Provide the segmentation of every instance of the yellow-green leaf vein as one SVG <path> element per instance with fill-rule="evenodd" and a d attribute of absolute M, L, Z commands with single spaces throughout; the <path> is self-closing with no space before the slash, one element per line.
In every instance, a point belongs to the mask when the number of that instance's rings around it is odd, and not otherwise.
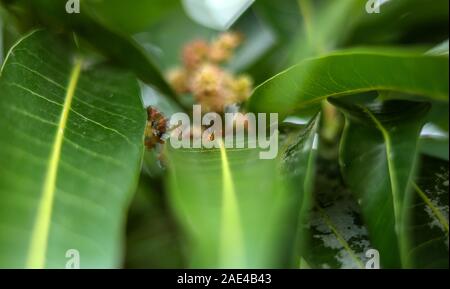
<path fill-rule="evenodd" d="M 218 140 L 220 143 L 220 148 L 222 168 L 223 197 L 222 198 L 222 214 L 220 256 L 220 266 L 224 268 L 239 267 L 245 267 L 245 260 L 241 226 L 239 210 L 236 194 L 230 168 L 225 147 L 222 141 Z"/>
<path fill-rule="evenodd" d="M 27 268 L 44 268 L 45 264 L 51 218 L 57 179 L 58 169 L 65 130 L 71 106 L 81 71 L 82 63 L 82 59 L 76 59 L 70 77 L 62 111 L 57 129 L 55 139 L 52 148 L 41 196 L 38 206 L 36 218 L 32 233 L 27 260 Z"/>
<path fill-rule="evenodd" d="M 412 184 L 414 188 L 425 203 L 431 210 L 436 218 L 442 226 L 445 231 L 446 234 L 450 233 L 449 232 L 449 226 L 448 222 L 444 216 L 441 212 L 432 202 L 428 197 L 422 190 L 414 181 Z"/>

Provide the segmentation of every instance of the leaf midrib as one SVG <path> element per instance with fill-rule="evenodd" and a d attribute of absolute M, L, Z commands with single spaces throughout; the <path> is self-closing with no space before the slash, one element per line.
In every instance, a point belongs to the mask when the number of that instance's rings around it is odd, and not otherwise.
<path fill-rule="evenodd" d="M 398 193 L 398 182 L 393 163 L 392 162 L 392 148 L 391 139 L 389 133 L 386 129 L 381 123 L 373 114 L 368 108 L 362 107 L 362 108 L 371 119 L 382 134 L 384 139 L 386 151 L 386 157 L 388 164 L 388 168 L 390 177 L 391 191 L 393 199 L 394 210 L 395 220 L 398 221 L 400 220 L 399 210 L 400 210 L 399 206 Z"/>
<path fill-rule="evenodd" d="M 62 112 L 58 125 L 54 142 L 52 148 L 40 199 L 37 211 L 36 220 L 33 227 L 26 263 L 26 268 L 44 268 L 46 258 L 52 211 L 55 193 L 58 170 L 65 130 L 67 124 L 72 102 L 81 72 L 82 64 L 82 59 L 76 59 L 70 74 L 69 80 Z"/>
<path fill-rule="evenodd" d="M 396 171 L 392 160 L 393 152 L 391 138 L 389 133 L 383 125 L 367 107 L 360 106 L 363 110 L 371 119 L 375 125 L 381 133 L 383 137 L 386 150 L 386 157 L 388 165 L 389 178 L 391 187 L 391 191 L 393 202 L 395 225 L 394 229 L 397 236 L 398 237 L 397 242 L 400 252 L 400 258 L 401 262 L 404 266 L 410 262 L 407 259 L 407 250 L 405 242 L 406 241 L 401 231 L 402 226 L 401 204 L 399 199 L 398 182 Z"/>
<path fill-rule="evenodd" d="M 316 208 L 317 208 L 322 218 L 322 219 L 326 225 L 331 231 L 335 236 L 337 240 L 348 254 L 357 266 L 361 269 L 365 267 L 363 263 L 360 258 L 358 258 L 356 254 L 349 244 L 345 239 L 340 233 L 339 231 L 331 220 L 331 219 L 328 215 L 323 208 L 316 204 Z"/>
<path fill-rule="evenodd" d="M 444 229 L 446 234 L 449 234 L 449 225 L 446 219 L 441 212 L 432 202 L 421 188 L 414 182 L 412 182 L 412 185 L 424 202 L 431 210 L 433 214 L 438 221 L 442 226 Z"/>
<path fill-rule="evenodd" d="M 225 147 L 222 140 L 218 140 L 220 144 L 220 148 L 222 169 L 222 186 L 223 191 L 222 202 L 222 212 L 220 244 L 220 262 L 219 260 L 220 267 L 226 268 L 235 267 L 244 267 L 245 265 L 244 249 L 242 235 L 242 231 L 239 210 L 236 194 L 231 172 Z"/>

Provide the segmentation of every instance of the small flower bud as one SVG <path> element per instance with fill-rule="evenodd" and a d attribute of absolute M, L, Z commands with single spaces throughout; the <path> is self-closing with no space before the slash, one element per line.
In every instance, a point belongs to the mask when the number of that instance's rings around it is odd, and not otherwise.
<path fill-rule="evenodd" d="M 242 41 L 242 37 L 240 34 L 233 32 L 227 32 L 220 35 L 217 40 L 212 43 L 209 52 L 209 57 L 211 61 L 218 63 L 224 62 L 230 59 L 233 55 L 234 49 L 238 47 Z"/>
<path fill-rule="evenodd" d="M 188 70 L 194 69 L 196 68 L 204 62 L 206 61 L 209 53 L 209 47 L 208 43 L 202 40 L 196 40 L 186 45 L 183 50 L 182 55 L 183 62 L 185 66 Z"/>
<path fill-rule="evenodd" d="M 179 68 L 178 68 L 170 70 L 167 74 L 167 78 L 170 84 L 175 91 L 179 94 L 186 93 L 189 91 L 188 84 L 188 75 L 185 69 Z"/>
<path fill-rule="evenodd" d="M 213 94 L 219 90 L 222 84 L 223 77 L 223 73 L 220 68 L 214 65 L 208 64 L 203 64 L 199 69 L 195 71 L 192 77 L 190 84 L 190 89 L 194 95 Z"/>
<path fill-rule="evenodd" d="M 231 88 L 234 96 L 233 99 L 235 103 L 241 103 L 247 100 L 251 94 L 253 84 L 251 78 L 245 75 L 241 76 L 240 76 L 231 83 Z"/>

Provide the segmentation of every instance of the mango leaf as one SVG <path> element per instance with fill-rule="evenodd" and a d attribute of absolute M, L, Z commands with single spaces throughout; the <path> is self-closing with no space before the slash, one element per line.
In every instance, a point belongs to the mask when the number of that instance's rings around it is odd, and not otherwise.
<path fill-rule="evenodd" d="M 448 162 L 435 158 L 422 155 L 419 173 L 413 184 L 413 188 L 415 193 L 411 207 L 414 211 L 411 224 L 412 246 L 410 253 L 412 259 L 416 260 L 415 267 L 420 268 L 448 268 L 449 264 L 448 253 L 449 255 L 449 227 L 448 223 L 449 203 L 449 195 L 448 191 L 449 181 L 449 175 Z"/>
<path fill-rule="evenodd" d="M 254 3 L 252 8 L 261 18 L 267 25 L 274 35 L 275 43 L 268 51 L 248 68 L 248 71 L 256 83 L 261 83 L 281 70 L 286 68 L 286 56 L 289 52 L 289 43 L 292 42 L 292 37 L 297 31 L 301 18 L 298 12 L 298 5 L 296 0 L 275 1 L 265 0 L 259 0 Z"/>
<path fill-rule="evenodd" d="M 311 119 L 308 123 L 301 128 L 296 128 L 294 131 L 286 133 L 284 137 L 281 161 L 281 168 L 286 180 L 285 185 L 292 193 L 295 198 L 292 204 L 294 206 L 293 213 L 290 219 L 297 220 L 297 232 L 294 240 L 292 265 L 294 268 L 302 266 L 301 261 L 303 256 L 307 254 L 309 247 L 307 243 L 309 232 L 307 228 L 309 223 L 310 212 L 313 205 L 313 195 L 315 172 L 315 167 L 317 144 L 317 133 L 319 125 L 320 114 Z"/>
<path fill-rule="evenodd" d="M 297 33 L 291 46 L 287 61 L 285 64 L 290 65 L 297 63 L 309 57 L 317 56 L 320 53 L 324 53 L 332 50 L 340 46 L 347 36 L 354 28 L 358 23 L 360 19 L 366 12 L 365 10 L 366 0 L 344 0 L 340 1 L 326 0 L 322 1 L 318 4 L 311 0 L 298 0 L 299 8 L 302 18 L 302 29 Z"/>
<path fill-rule="evenodd" d="M 262 0 L 256 1 L 253 5 L 253 7 L 257 12 L 271 27 L 281 40 L 286 41 L 292 39 L 292 35 L 296 32 L 301 22 L 301 16 L 298 12 L 298 1 L 294 0 L 287 0 L 283 1 L 275 2 L 268 0 Z"/>
<path fill-rule="evenodd" d="M 294 43 L 288 65 L 297 63 L 305 58 L 315 56 L 338 48 L 359 45 L 377 44 L 384 45 L 391 43 L 434 43 L 440 41 L 448 36 L 447 24 L 448 20 L 448 0 L 435 0 L 431 6 L 428 2 L 421 0 L 410 0 L 380 1 L 379 13 L 368 13 L 366 10 L 369 0 L 344 0 L 340 1 L 326 0 L 322 1 L 298 0 L 303 25 L 301 31 L 294 39 Z"/>
<path fill-rule="evenodd" d="M 431 109 L 427 115 L 425 125 L 422 129 L 420 136 L 420 145 L 421 153 L 447 160 L 449 159 L 449 136 L 448 132 L 449 122 L 449 106 L 448 102 L 442 101 L 429 101 L 431 105 Z M 399 99 L 407 100 L 416 98 L 416 96 L 409 94 L 395 93 L 397 92 L 383 92 L 379 93 L 378 100 Z M 360 95 L 355 95 L 355 97 L 360 97 Z"/>
<path fill-rule="evenodd" d="M 71 32 L 75 32 L 103 54 L 117 63 L 134 71 L 143 81 L 156 87 L 163 93 L 177 101 L 175 94 L 163 77 L 158 66 L 155 63 L 154 56 L 145 51 L 138 43 L 129 36 L 109 26 L 98 18 L 91 10 L 90 5 L 80 5 L 80 13 L 67 13 L 66 8 L 66 1 L 40 0 L 14 0 L 15 5 L 19 5 L 28 11 L 34 11 L 30 14 L 37 22 L 58 30 L 65 29 Z M 24 17 L 22 14 L 18 17 Z"/>
<path fill-rule="evenodd" d="M 340 162 L 344 178 L 349 187 L 355 194 L 361 207 L 362 214 L 368 229 L 372 244 L 380 253 L 382 267 L 389 268 L 412 267 L 413 264 L 408 255 L 412 241 L 406 230 L 410 223 L 411 187 L 410 182 L 414 176 L 419 134 L 430 106 L 428 103 L 400 101 L 392 101 L 367 107 L 350 103 L 330 97 L 329 101 L 340 109 L 346 117 L 346 123 L 340 146 Z"/>
<path fill-rule="evenodd" d="M 308 243 L 308 250 L 305 250 L 304 259 L 310 268 L 322 268 L 359 269 L 364 268 L 368 260 L 366 254 L 371 248 L 370 242 L 366 226 L 362 220 L 361 212 L 358 204 L 352 193 L 345 185 L 342 180 L 337 162 L 328 160 L 319 157 L 317 163 L 318 170 L 315 182 L 314 199 L 314 205 L 306 234 L 309 238 Z"/>
<path fill-rule="evenodd" d="M 15 18 L 10 16 L 6 9 L 0 5 L 0 65 L 2 64 L 5 58 L 8 51 L 17 40 L 22 36 L 19 30 L 20 25 Z"/>
<path fill-rule="evenodd" d="M 321 53 L 334 49 L 346 33 L 347 30 L 354 25 L 356 17 L 349 18 L 347 15 L 360 15 L 354 5 L 362 6 L 361 0 L 350 0 L 336 1 L 328 0 L 322 1 L 300 0 L 288 0 L 275 2 L 268 0 L 258 0 L 254 5 L 256 11 L 261 14 L 264 20 L 272 26 L 277 35 L 275 47 L 249 69 L 257 84 L 271 77 L 275 74 L 308 57 L 316 56 Z"/>
<path fill-rule="evenodd" d="M 131 204 L 127 219 L 127 236 L 126 245 L 125 268 L 157 269 L 166 268 L 184 268 L 183 240 L 181 239 L 179 229 L 176 225 L 167 202 L 167 195 L 161 189 L 161 180 L 153 179 L 142 174 L 139 180 L 138 188 L 134 199 Z"/>
<path fill-rule="evenodd" d="M 92 13 L 94 15 L 102 20 L 110 26 L 125 33 L 136 33 L 146 29 L 168 15 L 174 9 L 179 6 L 179 1 L 175 0 L 130 0 L 126 1 L 120 0 L 83 0 L 82 5 L 87 5 Z"/>
<path fill-rule="evenodd" d="M 171 204 L 189 241 L 190 266 L 197 268 L 277 268 L 286 266 L 292 257 L 291 246 L 296 224 L 291 223 L 288 216 L 292 216 L 292 202 L 297 198 L 284 190 L 275 160 L 259 159 L 260 149 L 247 148 L 239 149 L 225 149 L 222 144 L 221 149 L 175 149 L 168 144 L 166 151 L 167 163 L 169 170 L 168 182 Z"/>
<path fill-rule="evenodd" d="M 262 112 L 279 112 L 281 118 L 298 111 L 302 111 L 318 109 L 321 101 L 331 96 L 339 96 L 360 93 L 375 90 L 404 92 L 408 93 L 415 98 L 420 99 L 425 96 L 438 101 L 448 102 L 448 78 L 449 66 L 448 57 L 443 57 L 424 55 L 401 49 L 395 49 L 371 51 L 367 49 L 358 49 L 351 51 L 345 51 L 321 57 L 303 61 L 270 79 L 256 87 L 248 103 L 248 110 Z"/>
<path fill-rule="evenodd" d="M 448 30 L 447 26 L 449 15 L 449 1 L 445 0 L 436 0 L 432 3 L 421 0 L 397 0 L 393 1 L 385 1 L 379 9 L 380 13 L 364 13 L 348 36 L 345 45 L 378 44 L 385 45 L 389 43 L 434 43 L 448 37 Z"/>
<path fill-rule="evenodd" d="M 299 223 L 295 242 L 293 266 L 297 268 L 363 268 L 366 261 L 365 254 L 370 247 L 367 230 L 361 220 L 359 206 L 341 180 L 338 165 L 317 157 L 318 141 L 317 131 L 319 126 L 320 114 L 314 118 L 298 132 L 288 132 L 285 137 L 282 164 L 290 188 L 297 196 L 300 209 L 292 219 L 297 218 Z"/>
<path fill-rule="evenodd" d="M 84 57 L 77 56 L 74 44 L 60 39 L 44 31 L 35 31 L 18 42 L 10 52 L 1 70 L 0 85 L 0 162 L 0 267 L 64 268 L 70 257 L 78 251 L 82 268 L 99 267 L 116 267 L 120 266 L 124 215 L 139 174 L 141 159 L 143 152 L 143 138 L 146 116 L 141 100 L 138 83 L 133 76 L 107 66 L 86 67 Z"/>
<path fill-rule="evenodd" d="M 4 39 L 3 41 L 4 36 L 3 33 L 4 35 L 3 29 L 4 31 L 3 24 L 4 26 L 3 21 L 1 13 L 1 9 L 0 12 L 0 65 L 2 65 L 4 56 Z"/>
<path fill-rule="evenodd" d="M 261 0 L 254 4 L 278 33 L 280 40 L 277 46 L 272 50 L 270 54 L 261 59 L 251 70 L 257 80 L 262 79 L 264 80 L 283 70 L 308 58 L 320 55 L 344 46 L 347 38 L 358 25 L 361 20 L 367 15 L 365 8 L 367 0 L 343 0 L 339 1 L 327 0 L 316 1 L 308 0 L 288 0 L 275 2 L 268 0 Z"/>

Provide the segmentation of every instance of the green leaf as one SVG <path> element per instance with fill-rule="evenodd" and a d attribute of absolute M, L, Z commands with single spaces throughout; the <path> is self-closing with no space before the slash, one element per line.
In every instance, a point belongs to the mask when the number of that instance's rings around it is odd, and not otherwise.
<path fill-rule="evenodd" d="M 175 94 L 164 78 L 159 68 L 155 63 L 155 56 L 146 51 L 134 40 L 129 36 L 111 27 L 93 14 L 89 5 L 80 5 L 80 13 L 67 14 L 65 6 L 66 1 L 41 0 L 15 0 L 29 11 L 33 11 L 32 15 L 38 22 L 58 31 L 62 29 L 75 32 L 89 43 L 104 55 L 119 64 L 130 69 L 145 82 L 154 86 L 163 93 L 177 101 Z"/>
<path fill-rule="evenodd" d="M 296 198 L 284 190 L 275 161 L 259 159 L 260 149 L 247 148 L 239 149 L 217 149 L 174 149 L 169 145 L 166 150 L 168 162 L 169 174 L 168 182 L 172 206 L 188 238 L 190 247 L 190 266 L 197 268 L 275 268 L 282 267 L 290 261 L 291 246 L 284 246 L 291 243 L 295 226 L 288 217 L 299 210 L 292 211 L 292 202 Z"/>
<path fill-rule="evenodd" d="M 301 21 L 301 18 L 298 12 L 298 2 L 295 0 L 288 0 L 275 2 L 270 0 L 260 0 L 254 2 L 253 7 L 257 12 L 272 28 L 277 35 L 281 38 L 283 42 L 293 38 L 292 36 L 297 30 Z"/>
<path fill-rule="evenodd" d="M 378 44 L 378 45 L 414 43 L 426 44 L 439 42 L 448 37 L 448 0 L 435 0 L 431 6 L 428 2 L 421 0 L 405 0 L 387 1 L 382 4 L 380 13 L 367 13 L 365 7 L 368 0 L 343 0 L 339 1 L 327 0 L 318 1 L 306 0 L 293 1 L 289 0 L 275 2 L 268 0 L 259 0 L 254 4 L 280 35 L 280 41 L 272 53 L 264 57 L 252 70 L 257 79 L 265 79 L 309 57 L 315 57 L 333 50 L 358 45 Z"/>
<path fill-rule="evenodd" d="M 418 268 L 448 268 L 449 264 L 448 256 L 449 252 L 448 242 L 449 234 L 448 216 L 449 210 L 449 196 L 448 192 L 449 178 L 448 161 L 444 161 L 439 159 L 423 156 L 421 159 L 420 171 L 413 185 L 414 192 L 415 192 L 411 208 L 414 212 L 412 218 L 411 228 L 412 242 L 412 248 L 409 254 L 411 259 L 415 260 L 414 266 Z"/>
<path fill-rule="evenodd" d="M 380 253 L 382 267 L 387 268 L 413 267 L 408 257 L 411 239 L 406 230 L 410 221 L 409 207 L 411 203 L 411 189 L 410 182 L 413 178 L 418 145 L 418 140 L 425 116 L 429 109 L 429 103 L 393 101 L 366 107 L 331 98 L 330 102 L 335 105 L 345 114 L 346 122 L 340 146 L 340 162 L 344 179 L 352 191 L 356 194 L 373 245 Z"/>
<path fill-rule="evenodd" d="M 317 166 L 318 170 L 314 195 L 315 199 L 315 206 L 312 212 L 308 229 L 309 246 L 304 257 L 312 268 L 339 268 L 343 269 L 354 268 L 360 269 L 365 267 L 366 260 L 366 253 L 371 247 L 366 226 L 362 221 L 360 209 L 358 204 L 351 192 L 343 183 L 340 176 L 339 167 L 337 163 L 319 158 Z"/>
<path fill-rule="evenodd" d="M 4 31 L 3 33 L 4 28 L 3 19 L 2 20 L 1 9 L 0 11 L 0 66 L 2 65 L 4 56 Z"/>
<path fill-rule="evenodd" d="M 286 59 L 289 52 L 289 44 L 297 31 L 301 18 L 298 12 L 297 0 L 274 1 L 268 0 L 258 0 L 252 5 L 254 10 L 269 27 L 275 37 L 275 43 L 267 53 L 266 53 L 255 62 L 248 70 L 255 82 L 259 84 L 281 70 L 286 68 Z"/>
<path fill-rule="evenodd" d="M 0 161 L 0 267 L 63 268 L 68 260 L 65 254 L 70 249 L 79 250 L 82 267 L 116 267 L 120 265 L 124 215 L 138 176 L 143 152 L 143 138 L 146 116 L 141 100 L 138 83 L 133 76 L 107 66 L 96 66 L 88 68 L 85 61 L 76 55 L 75 45 L 59 39 L 44 31 L 35 31 L 22 39 L 10 52 L 1 70 L 0 87 Z"/>
<path fill-rule="evenodd" d="M 254 5 L 257 10 L 278 34 L 277 44 L 273 49 L 251 68 L 252 75 L 256 79 L 258 83 L 291 66 L 309 57 L 317 56 L 341 46 L 348 35 L 358 22 L 362 14 L 366 14 L 364 7 L 367 0 L 343 0 L 339 1 L 327 0 L 316 1 L 308 0 L 286 0 L 282 1 L 258 0 Z"/>
<path fill-rule="evenodd" d="M 449 156 L 449 136 L 448 132 L 449 122 L 449 106 L 448 102 L 438 101 L 429 101 L 431 105 L 431 109 L 427 115 L 426 120 L 426 124 L 421 132 L 420 139 L 420 144 L 421 152 L 428 155 L 437 157 L 448 160 Z M 393 92 L 382 92 L 378 95 L 380 100 L 395 99 L 402 100 L 414 99 L 416 96 L 409 94 L 404 94 Z M 355 97 L 360 97 L 360 95 L 355 95 Z"/>
<path fill-rule="evenodd" d="M 3 62 L 9 49 L 21 36 L 19 30 L 20 25 L 15 18 L 10 16 L 4 8 L 0 4 L 0 67 Z M 23 23 L 24 21 L 20 22 Z"/>
<path fill-rule="evenodd" d="M 167 195 L 162 189 L 161 180 L 149 178 L 142 174 L 140 178 L 138 188 L 128 214 L 127 219 L 127 234 L 125 264 L 125 268 L 147 269 L 176 268 L 185 268 L 184 262 L 183 241 L 177 225 L 176 225 L 167 202 Z"/>
<path fill-rule="evenodd" d="M 120 0 L 108 0 L 104 1 L 92 0 L 83 0 L 83 5 L 87 5 L 96 17 L 98 17 L 107 23 L 116 30 L 119 30 L 128 33 L 134 33 L 142 31 L 154 24 L 169 14 L 175 8 L 179 6 L 179 1 L 175 0 L 130 0 L 126 1 Z"/>
<path fill-rule="evenodd" d="M 299 10 L 303 21 L 302 29 L 297 34 L 290 48 L 290 53 L 287 61 L 287 65 L 291 65 L 310 57 L 316 56 L 321 53 L 325 53 L 338 47 L 357 24 L 360 19 L 366 12 L 364 8 L 367 0 L 342 0 L 340 1 L 326 0 L 316 5 L 316 1 L 306 0 L 298 0 Z"/>
<path fill-rule="evenodd" d="M 369 44 L 378 44 L 385 45 L 389 43 L 433 43 L 441 41 L 448 36 L 449 1 L 445 0 L 436 0 L 432 2 L 420 0 L 397 0 L 393 1 L 386 1 L 380 8 L 380 13 L 364 13 L 350 34 L 345 42 L 346 45 Z"/>
<path fill-rule="evenodd" d="M 449 63 L 447 57 L 442 57 L 422 55 L 406 50 L 399 49 L 381 50 L 375 50 L 359 49 L 351 51 L 345 51 L 303 61 L 263 83 L 255 89 L 248 103 L 248 107 L 251 111 L 266 112 L 280 112 L 280 119 L 297 111 L 304 111 L 319 108 L 321 101 L 331 96 L 340 96 L 378 90 L 405 92 L 418 99 L 425 97 L 444 102 L 448 102 L 448 81 Z"/>
<path fill-rule="evenodd" d="M 361 221 L 359 206 L 347 188 L 342 183 L 339 173 L 338 165 L 316 157 L 317 151 L 317 133 L 320 116 L 316 116 L 299 132 L 287 133 L 285 143 L 290 144 L 283 154 L 283 168 L 293 191 L 297 195 L 300 209 L 292 219 L 298 218 L 299 222 L 298 233 L 295 242 L 296 247 L 293 251 L 295 259 L 294 267 L 325 268 L 364 268 L 365 253 L 370 247 L 366 228 Z M 319 169 L 316 174 L 316 165 Z"/>
<path fill-rule="evenodd" d="M 310 211 L 313 205 L 313 191 L 315 174 L 315 170 L 317 138 L 320 116 L 320 114 L 311 119 L 309 123 L 305 125 L 301 128 L 287 133 L 284 137 L 281 161 L 282 172 L 285 177 L 285 185 L 291 192 L 294 197 L 293 202 L 293 210 L 294 214 L 289 218 L 292 220 L 297 220 L 297 231 L 293 247 L 293 257 L 292 266 L 297 268 L 301 261 L 302 256 L 307 254 L 309 247 L 307 243 L 309 231 L 307 228 L 309 223 Z"/>

